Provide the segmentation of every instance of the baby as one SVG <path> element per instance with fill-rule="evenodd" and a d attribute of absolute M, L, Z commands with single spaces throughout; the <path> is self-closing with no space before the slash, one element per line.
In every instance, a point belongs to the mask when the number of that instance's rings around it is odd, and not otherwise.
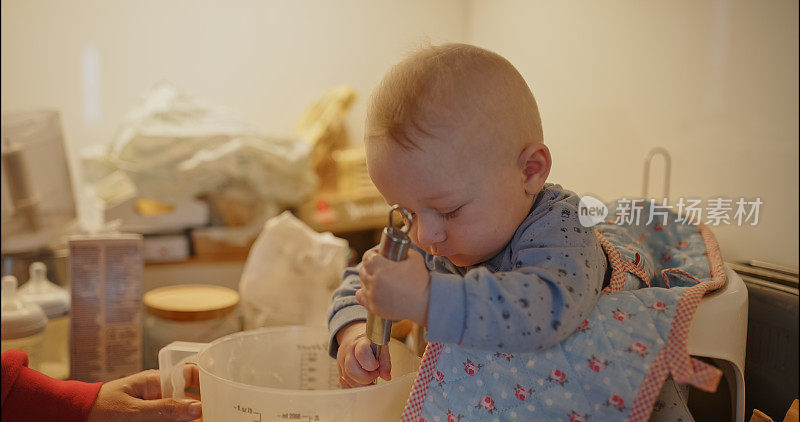
<path fill-rule="evenodd" d="M 596 304 L 606 275 L 607 261 L 593 230 L 578 223 L 578 195 L 546 181 L 551 168 L 551 155 L 544 143 L 537 104 L 526 82 L 512 64 L 495 53 L 471 45 L 449 44 L 419 50 L 390 70 L 374 93 L 366 115 L 365 142 L 370 177 L 388 203 L 406 207 L 414 216 L 410 234 L 414 247 L 403 262 L 390 261 L 371 250 L 365 253 L 359 266 L 347 270 L 329 311 L 330 355 L 337 358 L 341 387 L 346 388 L 368 385 L 378 377 L 391 379 L 388 347 L 376 360 L 364 331 L 367 311 L 390 320 L 408 319 L 426 328 L 428 342 L 452 343 L 468 348 L 508 352 L 536 351 L 554 344 L 571 335 Z"/>

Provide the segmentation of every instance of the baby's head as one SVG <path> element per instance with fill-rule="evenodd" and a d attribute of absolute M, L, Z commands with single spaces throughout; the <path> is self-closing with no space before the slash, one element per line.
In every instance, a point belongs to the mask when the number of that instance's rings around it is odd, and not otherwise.
<path fill-rule="evenodd" d="M 417 246 L 433 254 L 446 257 L 457 266 L 471 266 L 487 260 L 503 250 L 529 212 L 534 196 L 541 190 L 549 172 L 551 163 L 549 151 L 543 143 L 540 118 L 534 97 L 521 75 L 506 59 L 490 51 L 464 44 L 448 44 L 419 50 L 391 69 L 374 92 L 367 114 L 365 137 L 368 167 L 371 178 L 388 203 L 402 205 L 416 214 L 411 236 Z"/>

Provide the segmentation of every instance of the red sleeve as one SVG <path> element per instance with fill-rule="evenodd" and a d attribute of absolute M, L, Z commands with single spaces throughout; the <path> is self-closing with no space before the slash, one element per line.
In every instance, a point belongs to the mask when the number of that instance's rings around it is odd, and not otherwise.
<path fill-rule="evenodd" d="M 2 416 L 3 422 L 28 421 L 42 421 L 85 422 L 91 409 L 102 383 L 85 383 L 77 381 L 62 381 L 51 378 L 27 367 L 28 363 L 28 357 L 24 352 L 17 350 L 10 350 L 2 353 Z"/>

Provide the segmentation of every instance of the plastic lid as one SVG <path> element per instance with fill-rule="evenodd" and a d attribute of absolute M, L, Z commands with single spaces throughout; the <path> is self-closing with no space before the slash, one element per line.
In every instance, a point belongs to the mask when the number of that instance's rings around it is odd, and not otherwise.
<path fill-rule="evenodd" d="M 2 333 L 1 338 L 5 340 L 27 337 L 44 331 L 47 320 L 45 313 L 39 305 L 22 300 L 17 293 L 18 280 L 13 276 L 4 276 L 2 279 L 2 290 L 1 294 L 2 304 L 1 310 L 2 322 Z"/>
<path fill-rule="evenodd" d="M 165 319 L 177 321 L 199 321 L 220 318 L 232 312 L 239 302 L 239 294 L 234 290 L 220 286 L 208 285 L 180 285 L 154 289 L 144 294 L 143 301 L 146 309 L 149 314 Z"/>
<path fill-rule="evenodd" d="M 70 309 L 71 297 L 69 292 L 65 289 L 51 282 L 47 278 L 47 268 L 43 262 L 34 262 L 29 266 L 30 277 L 29 281 L 24 285 L 18 289 L 18 294 L 27 301 L 35 303 L 42 307 L 48 318 L 53 319 L 64 315 L 68 313 Z"/>

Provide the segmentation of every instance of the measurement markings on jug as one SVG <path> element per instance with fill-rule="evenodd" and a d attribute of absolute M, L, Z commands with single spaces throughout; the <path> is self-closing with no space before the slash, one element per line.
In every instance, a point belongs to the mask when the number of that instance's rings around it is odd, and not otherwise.
<path fill-rule="evenodd" d="M 317 378 L 315 374 L 316 368 L 313 366 L 316 362 L 316 355 L 312 352 L 302 352 L 300 358 L 300 388 L 304 390 L 313 390 Z"/>
<path fill-rule="evenodd" d="M 319 343 L 317 344 L 297 344 L 296 347 L 298 351 L 319 351 L 326 352 L 329 346 L 325 343 Z"/>
<path fill-rule="evenodd" d="M 313 390 L 321 388 L 318 384 L 319 377 L 318 372 L 319 359 L 320 353 L 327 352 L 326 345 L 322 344 L 315 344 L 311 345 L 297 345 L 300 361 L 300 379 L 299 388 L 302 390 Z"/>
<path fill-rule="evenodd" d="M 311 422 L 315 422 L 320 421 L 320 415 L 304 415 L 300 413 L 283 413 L 277 415 L 277 419 L 289 420 L 293 420 Z"/>
<path fill-rule="evenodd" d="M 247 415 L 252 415 L 252 419 L 249 419 L 253 422 L 261 422 L 262 420 L 260 412 L 254 411 L 254 409 L 250 407 L 245 407 L 237 404 L 232 407 L 237 411 Z"/>

